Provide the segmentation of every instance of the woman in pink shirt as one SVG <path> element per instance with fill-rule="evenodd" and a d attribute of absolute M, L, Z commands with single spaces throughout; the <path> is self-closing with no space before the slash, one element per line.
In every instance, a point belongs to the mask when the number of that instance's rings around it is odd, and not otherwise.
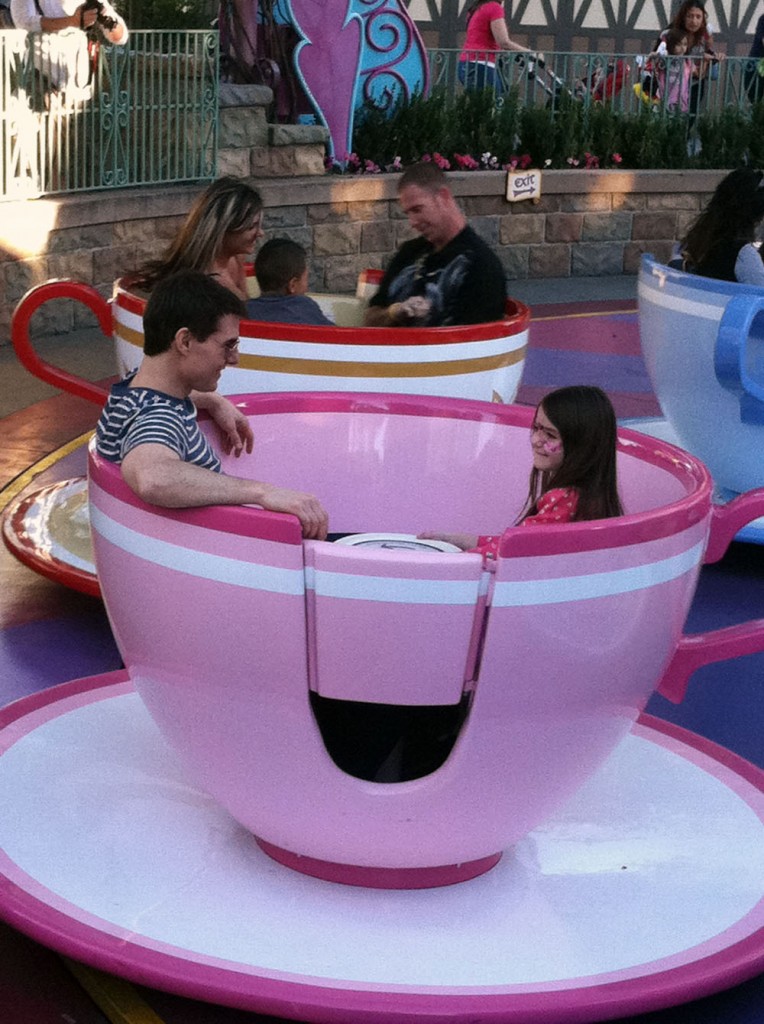
<path fill-rule="evenodd" d="M 531 429 L 530 440 L 533 457 L 528 496 L 515 525 L 523 526 L 554 525 L 568 522 L 607 518 L 624 514 L 617 488 L 616 461 L 617 433 L 615 414 L 610 400 L 600 388 L 588 386 L 569 386 L 549 393 L 538 405 Z M 488 559 L 496 558 L 501 536 L 479 536 L 463 534 L 424 533 L 420 537 L 448 541 L 464 550 L 478 550 Z"/>
<path fill-rule="evenodd" d="M 503 91 L 501 79 L 496 70 L 496 57 L 501 51 L 508 50 L 528 52 L 528 49 L 517 44 L 510 39 L 503 9 L 503 3 L 496 0 L 473 0 L 467 11 L 467 27 L 465 43 L 459 58 L 458 78 L 467 89 L 491 88 L 500 93 Z"/>

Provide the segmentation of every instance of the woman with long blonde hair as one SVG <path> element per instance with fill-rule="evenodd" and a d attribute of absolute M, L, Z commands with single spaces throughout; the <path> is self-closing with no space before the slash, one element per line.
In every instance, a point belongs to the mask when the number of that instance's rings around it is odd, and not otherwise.
<path fill-rule="evenodd" d="M 194 204 L 177 236 L 160 259 L 147 262 L 137 272 L 133 280 L 138 287 L 150 291 L 155 284 L 179 270 L 196 270 L 210 275 L 243 299 L 247 299 L 245 263 L 252 260 L 255 244 L 262 235 L 263 200 L 255 188 L 234 177 L 222 177 L 210 185 Z"/>

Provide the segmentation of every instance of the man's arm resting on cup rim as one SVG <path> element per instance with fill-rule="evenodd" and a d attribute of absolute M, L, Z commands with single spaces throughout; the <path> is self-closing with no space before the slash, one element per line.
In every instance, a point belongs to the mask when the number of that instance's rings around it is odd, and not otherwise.
<path fill-rule="evenodd" d="M 254 504 L 268 510 L 293 514 L 300 520 L 306 538 L 325 539 L 329 517 L 315 496 L 269 484 L 228 475 L 185 462 L 175 453 L 164 445 L 147 443 L 139 445 L 127 454 L 121 464 L 123 478 L 130 488 L 145 502 L 163 507 L 176 508 L 231 504 L 235 505 Z"/>
<path fill-rule="evenodd" d="M 253 449 L 253 432 L 248 418 L 225 397 L 216 392 L 204 392 L 192 391 L 190 397 L 197 409 L 206 411 L 214 421 L 220 434 L 225 454 L 232 453 L 238 458 L 244 451 L 251 453 Z"/>

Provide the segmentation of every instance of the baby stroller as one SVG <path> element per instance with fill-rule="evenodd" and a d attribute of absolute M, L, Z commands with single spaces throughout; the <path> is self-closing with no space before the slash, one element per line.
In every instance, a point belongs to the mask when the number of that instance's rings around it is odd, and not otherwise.
<path fill-rule="evenodd" d="M 570 94 L 570 90 L 563 79 L 556 74 L 555 70 L 547 64 L 543 56 L 518 52 L 513 55 L 513 60 L 526 83 L 526 88 L 535 87 L 539 88 L 548 96 L 547 105 L 553 108 L 557 107 L 562 93 L 566 92 Z"/>
<path fill-rule="evenodd" d="M 625 59 L 613 56 L 609 56 L 604 62 L 597 58 L 588 69 L 586 74 L 578 79 L 576 86 L 576 94 L 579 99 L 585 99 L 587 92 L 591 97 L 592 101 L 599 103 L 607 101 L 613 101 L 620 93 L 630 73 L 630 66 Z"/>

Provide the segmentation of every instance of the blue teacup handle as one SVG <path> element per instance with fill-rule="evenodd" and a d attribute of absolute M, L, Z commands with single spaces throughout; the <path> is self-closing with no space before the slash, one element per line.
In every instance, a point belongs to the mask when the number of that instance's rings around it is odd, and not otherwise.
<path fill-rule="evenodd" d="M 724 310 L 718 331 L 715 349 L 714 367 L 717 378 L 722 387 L 740 396 L 740 412 L 741 422 L 764 426 L 764 295 L 758 296 L 749 294 L 734 296 Z M 761 372 L 757 373 L 759 366 L 755 365 L 753 374 L 747 364 L 747 354 L 750 343 L 761 345 L 762 358 L 758 360 L 758 352 L 753 353 L 756 362 L 761 364 Z"/>

